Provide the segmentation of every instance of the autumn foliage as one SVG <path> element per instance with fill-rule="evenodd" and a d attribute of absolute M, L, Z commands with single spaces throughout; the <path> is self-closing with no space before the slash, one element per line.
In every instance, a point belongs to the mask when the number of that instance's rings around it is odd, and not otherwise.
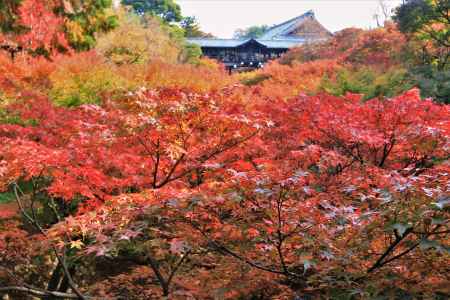
<path fill-rule="evenodd" d="M 117 26 L 117 18 L 108 9 L 112 4 L 111 0 L 95 1 L 57 0 L 4 0 L 0 7 L 0 48 L 7 51 L 13 59 L 17 53 L 27 52 L 33 55 L 41 55 L 48 58 L 56 54 L 70 52 L 74 50 L 87 50 L 94 46 L 97 33 L 106 32 Z"/>
<path fill-rule="evenodd" d="M 119 100 L 107 101 L 100 105 L 85 105 L 72 109 L 57 107 L 46 99 L 32 95 L 7 107 L 23 124 L 2 124 L 2 187 L 15 189 L 25 203 L 34 202 L 41 212 L 40 221 L 48 221 L 47 239 L 72 254 L 80 269 L 75 275 L 85 282 L 84 291 L 104 297 L 118 297 L 117 287 L 108 288 L 101 276 L 112 276 L 117 285 L 140 269 L 146 275 L 140 288 L 150 295 L 169 292 L 174 298 L 195 297 L 207 298 L 221 292 L 226 299 L 261 293 L 265 297 L 287 297 L 293 294 L 330 295 L 355 290 L 363 297 L 369 295 L 370 285 L 376 285 L 378 293 L 399 293 L 414 286 L 418 293 L 446 292 L 446 272 L 435 272 L 448 263 L 447 219 L 448 215 L 446 188 L 448 182 L 449 108 L 420 98 L 414 90 L 393 99 L 360 102 L 360 96 L 298 96 L 288 100 L 241 96 L 241 86 L 204 94 L 174 89 L 141 90 Z M 100 274 L 104 258 L 115 264 L 127 264 L 130 269 L 121 274 Z M 411 275 L 410 261 L 422 266 L 420 274 Z M 436 269 L 425 268 L 431 258 Z M 5 247 L 3 258 L 13 259 Z M 388 275 L 392 277 L 388 283 L 379 279 Z M 38 252 L 33 255 L 45 255 L 45 247 Z M 413 283 L 404 282 L 404 276 L 411 278 Z M 259 290 L 263 282 L 268 290 Z M 84 267 L 92 270 L 85 274 Z"/>
<path fill-rule="evenodd" d="M 400 53 L 405 44 L 406 39 L 402 33 L 398 31 L 395 24 L 389 22 L 383 27 L 365 31 L 360 29 L 352 28 L 345 29 L 335 34 L 333 38 L 323 43 L 310 45 L 303 47 L 299 47 L 287 53 L 281 60 L 282 63 L 290 63 L 293 61 L 311 61 L 323 59 L 336 59 L 343 64 L 348 63 L 355 66 L 360 65 L 375 65 L 379 68 L 388 67 L 400 62 Z"/>
<path fill-rule="evenodd" d="M 105 53 L 105 45 L 88 52 L 54 56 L 52 60 L 20 54 L 13 62 L 7 55 L 0 56 L 0 203 L 0 295 L 14 299 L 42 298 L 97 299 L 315 299 L 401 299 L 406 298 L 445 299 L 449 294 L 450 144 L 450 107 L 420 97 L 419 89 L 395 90 L 396 96 L 379 95 L 371 99 L 344 89 L 332 94 L 343 73 L 369 66 L 385 71 L 395 67 L 402 36 L 392 27 L 373 31 L 346 30 L 333 39 L 333 55 L 329 46 L 319 45 L 311 54 L 319 58 L 272 63 L 256 73 L 229 76 L 218 63 L 206 59 L 195 65 L 152 57 L 138 63 L 112 61 Z M 283 57 L 303 55 L 311 49 L 297 49 Z"/>
<path fill-rule="evenodd" d="M 301 91 L 311 94 L 324 92 L 343 97 L 348 92 L 362 94 L 365 100 L 377 97 L 392 97 L 410 89 L 416 85 L 409 77 L 406 67 L 402 62 L 405 55 L 406 40 L 403 34 L 399 32 L 395 25 L 390 22 L 383 27 L 365 31 L 360 29 L 350 28 L 338 32 L 331 38 L 324 42 L 297 47 L 284 54 L 278 61 L 272 62 L 265 68 L 248 74 L 243 74 L 239 78 L 242 83 L 262 89 L 264 93 L 267 89 L 269 95 L 272 90 L 279 91 L 284 98 L 296 95 Z"/>

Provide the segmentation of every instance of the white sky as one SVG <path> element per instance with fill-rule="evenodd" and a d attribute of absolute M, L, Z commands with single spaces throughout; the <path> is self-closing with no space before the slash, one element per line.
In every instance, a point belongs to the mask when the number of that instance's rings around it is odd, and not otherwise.
<path fill-rule="evenodd" d="M 332 32 L 337 31 L 348 27 L 371 28 L 376 27 L 376 22 L 373 15 L 379 11 L 379 0 L 175 0 L 181 7 L 183 15 L 197 17 L 203 31 L 209 32 L 218 37 L 225 38 L 230 38 L 236 29 L 250 27 L 248 26 L 266 24 L 271 25 L 278 24 L 292 18 L 300 15 L 309 10 L 313 10 L 319 22 Z M 403 0 L 385 0 L 384 2 L 391 8 L 400 4 Z"/>

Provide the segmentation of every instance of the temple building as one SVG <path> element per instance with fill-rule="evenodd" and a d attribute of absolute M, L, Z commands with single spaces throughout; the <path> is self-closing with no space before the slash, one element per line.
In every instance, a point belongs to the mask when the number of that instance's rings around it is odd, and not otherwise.
<path fill-rule="evenodd" d="M 253 39 L 225 39 L 203 38 L 189 38 L 188 42 L 199 45 L 204 55 L 208 57 L 216 59 L 224 63 L 226 67 L 230 69 L 244 67 L 251 67 L 255 68 L 260 67 L 269 60 L 280 57 L 283 53 L 293 47 L 308 43 L 312 43 L 325 40 L 333 35 L 317 21 L 313 11 L 309 11 L 302 15 L 270 28 L 259 38 Z"/>

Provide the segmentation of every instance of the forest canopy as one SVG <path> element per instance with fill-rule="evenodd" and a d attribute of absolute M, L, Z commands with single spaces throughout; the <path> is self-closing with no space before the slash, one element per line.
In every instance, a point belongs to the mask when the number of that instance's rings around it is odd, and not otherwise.
<path fill-rule="evenodd" d="M 185 36 L 202 36 L 196 18 L 184 17 L 174 1 L 126 1 L 133 6 L 113 9 L 111 1 L 8 0 L 0 3 L 0 262 L 0 296 L 4 299 L 385 299 L 447 299 L 450 295 L 448 267 L 450 263 L 450 120 L 448 64 L 442 62 L 445 52 L 445 20 L 438 16 L 445 1 L 407 1 L 397 9 L 394 20 L 371 30 L 348 28 L 338 32 L 324 42 L 296 47 L 259 69 L 250 72 L 230 74 L 221 62 L 202 56 L 200 48 L 188 44 Z M 420 24 L 410 24 L 418 7 L 428 9 Z"/>

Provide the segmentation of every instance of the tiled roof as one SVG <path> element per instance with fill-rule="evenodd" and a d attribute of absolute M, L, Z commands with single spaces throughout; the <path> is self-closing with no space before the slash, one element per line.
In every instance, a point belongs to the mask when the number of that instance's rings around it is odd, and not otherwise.
<path fill-rule="evenodd" d="M 196 44 L 202 47 L 236 47 L 244 44 L 248 42 L 250 40 L 248 39 L 244 40 L 240 39 L 225 39 L 203 38 L 188 38 L 187 40 L 189 43 Z"/>
<path fill-rule="evenodd" d="M 233 48 L 241 46 L 253 40 L 252 39 L 241 40 L 239 39 L 219 39 L 197 38 L 186 39 L 190 43 L 199 45 L 200 47 L 221 48 Z M 300 38 L 290 38 L 288 39 L 265 40 L 263 39 L 253 39 L 258 43 L 269 48 L 288 49 L 299 45 L 304 43 L 306 39 Z"/>
<path fill-rule="evenodd" d="M 264 40 L 280 38 L 283 36 L 288 34 L 298 26 L 307 18 L 314 18 L 314 12 L 311 10 L 297 17 L 291 19 L 283 23 L 274 26 L 268 29 L 261 37 L 261 39 L 266 39 Z"/>

